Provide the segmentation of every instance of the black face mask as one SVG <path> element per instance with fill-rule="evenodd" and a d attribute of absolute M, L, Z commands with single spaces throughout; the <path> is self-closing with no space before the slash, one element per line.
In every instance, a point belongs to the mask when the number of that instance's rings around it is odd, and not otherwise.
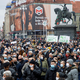
<path fill-rule="evenodd" d="M 17 63 L 18 62 L 14 62 L 15 66 Z"/>
<path fill-rule="evenodd" d="M 1 59 L 0 62 L 1 63 L 2 63 Z"/>
<path fill-rule="evenodd" d="M 27 63 L 29 61 L 27 60 L 23 60 Z"/>
<path fill-rule="evenodd" d="M 38 51 L 35 51 L 35 53 L 38 53 Z"/>
<path fill-rule="evenodd" d="M 18 59 L 18 61 L 22 61 L 22 59 Z"/>
<path fill-rule="evenodd" d="M 29 59 L 31 57 L 33 57 L 33 55 L 29 55 Z"/>
<path fill-rule="evenodd" d="M 61 58 L 58 58 L 59 61 Z"/>

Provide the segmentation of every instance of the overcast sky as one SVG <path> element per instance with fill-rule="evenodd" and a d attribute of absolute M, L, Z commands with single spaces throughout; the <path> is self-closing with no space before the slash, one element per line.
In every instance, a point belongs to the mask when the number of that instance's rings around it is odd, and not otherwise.
<path fill-rule="evenodd" d="M 3 24 L 5 14 L 5 10 L 7 3 L 11 2 L 13 0 L 0 0 L 0 28 Z"/>

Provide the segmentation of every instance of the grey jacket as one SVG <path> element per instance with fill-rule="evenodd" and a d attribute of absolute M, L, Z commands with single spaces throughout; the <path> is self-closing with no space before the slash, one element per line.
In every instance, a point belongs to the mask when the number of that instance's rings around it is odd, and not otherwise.
<path fill-rule="evenodd" d="M 72 67 L 72 68 L 68 74 L 67 75 L 67 79 L 65 80 L 78 80 L 78 71 L 76 67 Z"/>
<path fill-rule="evenodd" d="M 22 75 L 27 67 L 28 68 L 29 63 L 25 63 L 24 66 L 23 65 L 21 72 L 22 70 Z"/>

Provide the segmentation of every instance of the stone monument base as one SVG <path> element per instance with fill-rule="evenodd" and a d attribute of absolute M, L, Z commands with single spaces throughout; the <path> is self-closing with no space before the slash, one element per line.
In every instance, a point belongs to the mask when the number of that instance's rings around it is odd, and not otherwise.
<path fill-rule="evenodd" d="M 73 39 L 76 35 L 76 28 L 78 28 L 74 25 L 56 25 L 54 28 L 53 26 L 54 30 L 54 35 L 60 36 L 61 35 L 65 35 L 70 36 L 70 39 Z"/>

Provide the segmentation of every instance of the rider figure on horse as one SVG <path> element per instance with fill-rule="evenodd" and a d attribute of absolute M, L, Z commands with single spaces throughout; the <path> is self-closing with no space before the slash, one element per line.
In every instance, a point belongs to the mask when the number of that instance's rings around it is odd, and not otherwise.
<path fill-rule="evenodd" d="M 66 6 L 66 4 L 63 5 L 65 6 L 61 5 L 63 8 L 62 14 L 64 18 L 65 17 L 68 10 Z"/>

